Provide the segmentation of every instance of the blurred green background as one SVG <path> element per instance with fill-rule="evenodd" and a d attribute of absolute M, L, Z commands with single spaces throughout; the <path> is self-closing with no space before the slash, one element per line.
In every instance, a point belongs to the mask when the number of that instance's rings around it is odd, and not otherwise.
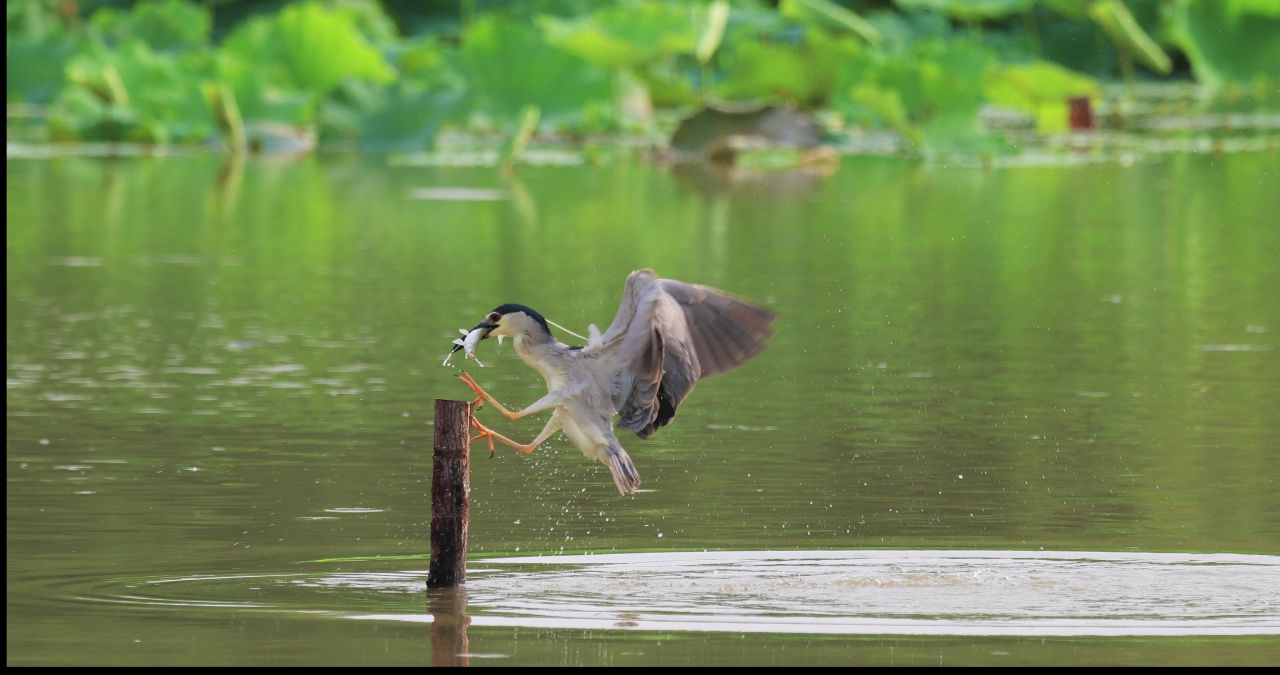
<path fill-rule="evenodd" d="M 127 141 L 148 144 L 202 144 L 239 149 L 338 147 L 401 151 L 430 150 L 446 131 L 522 146 L 535 133 L 573 144 L 600 135 L 667 139 L 677 120 L 709 104 L 782 104 L 815 113 L 828 140 L 883 130 L 902 140 L 900 152 L 926 155 L 943 149 L 987 155 L 1010 151 L 1009 135 L 981 118 L 983 108 L 1013 112 L 1042 135 L 1068 130 L 1068 99 L 1104 100 L 1108 83 L 1119 83 L 1114 120 L 1127 120 L 1124 105 L 1151 83 L 1194 85 L 1191 107 L 1274 105 L 1280 74 L 1280 1 L 1263 0 L 732 0 L 690 3 L 667 0 L 412 1 L 408 0 L 205 1 L 19 0 L 7 3 L 7 92 L 9 141 Z"/>

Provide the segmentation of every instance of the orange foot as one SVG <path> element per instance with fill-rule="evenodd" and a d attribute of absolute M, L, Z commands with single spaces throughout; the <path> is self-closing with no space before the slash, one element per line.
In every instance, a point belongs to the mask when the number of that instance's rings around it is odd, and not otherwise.
<path fill-rule="evenodd" d="M 458 379 L 471 389 L 477 395 L 477 399 L 472 402 L 473 410 L 478 409 L 484 405 L 487 394 L 473 378 L 464 371 L 458 375 Z"/>
<path fill-rule="evenodd" d="M 523 413 L 517 412 L 512 412 L 500 403 L 484 390 L 480 386 L 469 374 L 463 372 L 458 375 L 458 379 L 471 389 L 477 395 L 477 399 L 473 402 L 473 406 L 477 409 L 485 404 L 489 404 L 506 418 L 513 421 L 520 419 Z"/>
<path fill-rule="evenodd" d="M 495 440 L 511 447 L 524 454 L 529 454 L 533 452 L 535 448 L 533 446 L 521 444 L 514 441 L 481 424 L 477 418 L 472 414 L 471 423 L 478 433 L 469 439 L 469 443 L 473 442 L 480 439 L 486 439 L 490 457 L 493 457 L 495 450 L 494 440 Z"/>
<path fill-rule="evenodd" d="M 495 451 L 494 438 L 500 436 L 496 432 L 480 423 L 480 422 L 473 412 L 471 419 L 471 426 L 479 433 L 469 439 L 469 444 L 481 439 L 486 439 L 490 458 L 494 457 Z M 477 401 L 472 403 L 473 409 L 479 408 L 483 401 Z"/>

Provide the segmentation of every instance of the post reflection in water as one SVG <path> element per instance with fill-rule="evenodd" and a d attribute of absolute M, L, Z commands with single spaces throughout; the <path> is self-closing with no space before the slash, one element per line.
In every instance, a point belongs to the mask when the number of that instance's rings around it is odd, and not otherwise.
<path fill-rule="evenodd" d="M 470 666 L 468 631 L 471 620 L 467 613 L 467 593 L 463 587 L 427 589 L 428 610 L 433 618 L 431 630 L 431 650 L 432 666 Z"/>

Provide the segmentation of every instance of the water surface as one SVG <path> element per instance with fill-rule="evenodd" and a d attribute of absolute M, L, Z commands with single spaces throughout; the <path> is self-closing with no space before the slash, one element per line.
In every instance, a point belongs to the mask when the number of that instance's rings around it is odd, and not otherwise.
<path fill-rule="evenodd" d="M 647 441 L 624 440 L 645 481 L 641 495 L 619 498 L 604 466 L 589 463 L 560 436 L 528 459 L 509 452 L 473 459 L 471 630 L 470 663 L 1275 663 L 1277 639 L 1266 635 L 1078 637 L 830 635 L 781 630 L 762 634 L 668 626 L 485 625 L 483 598 L 503 595 L 488 556 L 695 551 L 935 551 L 1279 554 L 1280 298 L 1280 159 L 1269 155 L 1167 156 L 1130 165 L 953 169 L 882 159 L 847 159 L 833 175 L 675 171 L 647 166 L 524 168 L 509 180 L 485 169 L 391 166 L 377 158 L 224 161 L 221 157 L 10 159 L 7 163 L 7 662 L 18 664 L 430 664 L 430 627 L 397 620 L 350 621 L 334 607 L 388 615 L 422 614 L 424 596 L 378 592 L 371 603 L 343 583 L 277 598 L 273 579 L 414 574 L 426 566 L 432 399 L 468 394 L 439 363 L 455 335 L 499 303 L 525 303 L 576 331 L 611 320 L 626 272 L 641 267 L 759 299 L 781 315 L 770 349 L 739 371 L 701 383 L 673 424 Z M 541 395 L 541 381 L 511 354 L 485 342 L 477 378 L 506 403 L 524 405 Z M 1194 597 L 1177 591 L 1158 620 L 1197 612 Z M 518 438 L 533 437 L 545 419 L 491 423 Z M 1222 616 L 1272 615 L 1264 598 Z M 775 587 L 743 597 L 793 603 Z M 563 598 L 553 587 L 532 599 L 552 608 Z M 529 584 L 550 568 L 523 566 Z M 205 579 L 193 595 L 177 579 Z M 937 606 L 917 618 L 943 620 Z"/>

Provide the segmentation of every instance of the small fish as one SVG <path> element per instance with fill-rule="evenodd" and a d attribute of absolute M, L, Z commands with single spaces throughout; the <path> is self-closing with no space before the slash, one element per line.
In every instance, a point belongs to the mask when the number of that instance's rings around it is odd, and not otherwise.
<path fill-rule="evenodd" d="M 460 333 L 466 337 L 453 340 L 454 346 L 441 365 L 447 366 L 453 354 L 460 350 L 464 350 L 464 356 L 475 361 L 481 367 L 485 367 L 483 363 L 477 357 L 475 351 L 477 345 L 486 332 L 484 328 L 477 328 L 469 332 L 465 329 L 459 329 Z"/>

